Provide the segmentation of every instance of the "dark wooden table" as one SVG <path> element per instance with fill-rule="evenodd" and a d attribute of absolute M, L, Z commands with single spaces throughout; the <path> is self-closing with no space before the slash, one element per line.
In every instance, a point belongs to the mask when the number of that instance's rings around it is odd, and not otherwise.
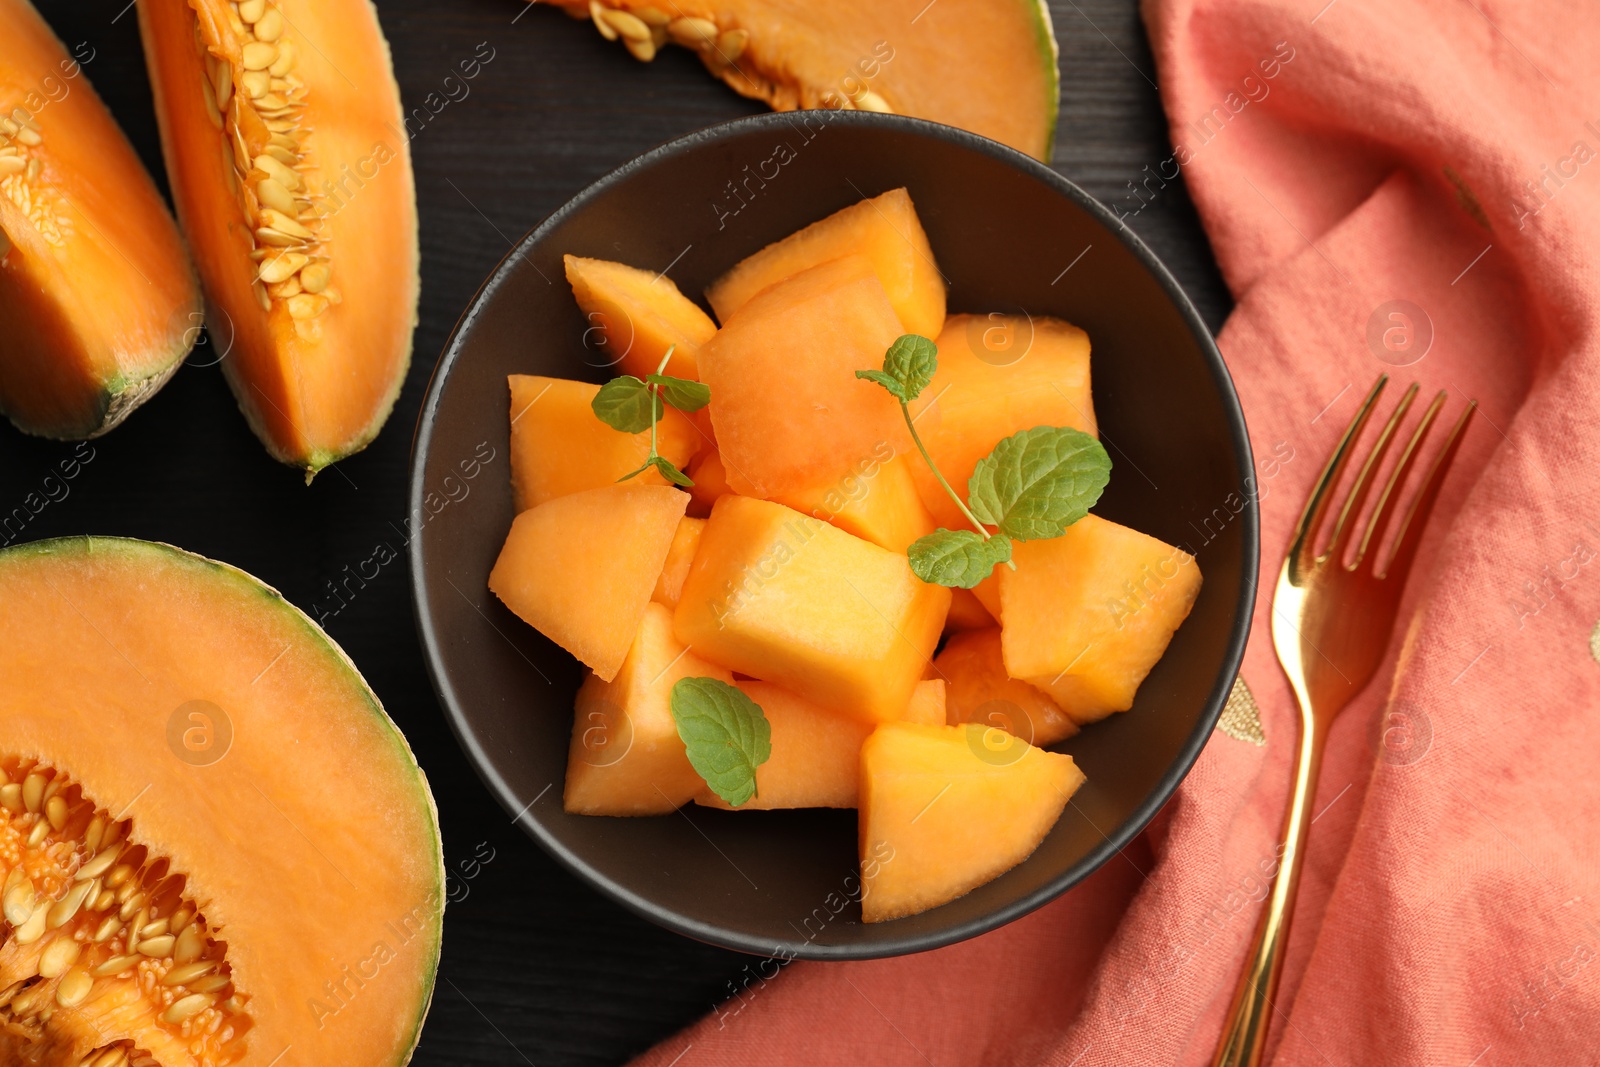
<path fill-rule="evenodd" d="M 521 235 L 589 182 L 652 146 L 698 127 L 761 110 L 710 79 L 688 52 L 671 48 L 646 68 L 582 23 L 517 0 L 381 0 L 380 10 L 405 100 L 416 105 L 470 56 L 493 54 L 478 76 L 413 137 L 422 230 L 422 305 L 411 372 L 389 425 L 371 447 L 305 486 L 298 474 L 269 460 L 246 426 L 206 349 L 125 425 L 94 444 L 93 458 L 62 498 L 34 516 L 18 540 L 79 533 L 121 534 L 170 542 L 247 569 L 305 608 L 325 597 L 330 583 L 389 544 L 396 556 L 328 623 L 411 741 L 438 798 L 451 881 L 442 971 L 417 1064 L 599 1064 L 620 1062 L 710 1010 L 748 959 L 660 931 L 575 881 L 518 831 L 480 785 L 441 717 L 420 658 L 399 535 L 413 427 L 436 356 L 479 283 Z M 1143 27 L 1130 0 L 1051 0 L 1064 71 L 1055 167 L 1128 217 L 1128 223 L 1169 266 L 1216 330 L 1230 303 L 1181 181 L 1142 201 L 1132 187 L 1171 154 Z M 95 51 L 86 71 L 163 187 L 161 154 L 130 0 L 44 0 L 43 12 L 69 46 L 88 41 Z M 28 438 L 0 423 L 0 514 L 19 504 L 71 447 Z"/>

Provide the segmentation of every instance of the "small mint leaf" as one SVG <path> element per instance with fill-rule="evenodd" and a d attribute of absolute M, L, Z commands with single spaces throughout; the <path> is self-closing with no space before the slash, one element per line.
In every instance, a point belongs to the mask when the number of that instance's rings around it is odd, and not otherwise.
<path fill-rule="evenodd" d="M 693 413 L 703 407 L 711 400 L 711 392 L 708 386 L 700 382 L 656 373 L 647 376 L 646 381 L 659 387 L 663 398 L 667 404 L 681 411 Z"/>
<path fill-rule="evenodd" d="M 1096 504 L 1109 478 L 1111 462 L 1103 446 L 1093 436 L 1069 427 L 1038 426 L 1006 437 L 977 465 L 968 483 L 968 506 L 979 520 L 1018 540 L 1050 539 L 1060 535 L 1065 528 L 1084 516 Z"/>
<path fill-rule="evenodd" d="M 603 385 L 591 401 L 591 408 L 599 419 L 620 432 L 635 433 L 648 430 L 660 413 L 660 402 L 642 379 L 626 375 L 612 379 Z"/>
<path fill-rule="evenodd" d="M 694 483 L 673 464 L 663 456 L 656 455 L 645 466 L 653 465 L 661 475 L 670 482 L 685 488 L 693 487 Z"/>
<path fill-rule="evenodd" d="M 909 546 L 908 557 L 913 572 L 925 582 L 957 588 L 970 589 L 988 577 L 996 566 L 1011 560 L 1012 541 L 1002 533 L 986 539 L 974 531 L 939 529 L 918 539 Z"/>
<path fill-rule="evenodd" d="M 639 467 L 616 479 L 618 483 L 629 480 L 641 474 L 650 469 L 652 465 L 652 461 L 647 461 Z"/>
<path fill-rule="evenodd" d="M 929 383 L 937 370 L 937 349 L 935 342 L 924 336 L 908 333 L 897 338 L 887 350 L 883 370 L 900 384 L 899 397 L 906 402 L 914 400 Z"/>
<path fill-rule="evenodd" d="M 859 379 L 870 380 L 880 385 L 902 402 L 907 401 L 903 387 L 899 380 L 882 370 L 857 370 L 854 375 Z"/>
<path fill-rule="evenodd" d="M 707 677 L 683 677 L 674 684 L 670 697 L 671 712 L 691 765 L 717 796 L 736 808 L 756 795 L 756 769 L 771 756 L 770 726 L 760 706 L 735 686 Z"/>

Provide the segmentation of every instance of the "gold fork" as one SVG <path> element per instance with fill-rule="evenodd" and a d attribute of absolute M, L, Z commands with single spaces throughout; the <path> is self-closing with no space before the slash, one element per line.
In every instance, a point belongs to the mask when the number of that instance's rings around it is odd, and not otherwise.
<path fill-rule="evenodd" d="M 1276 654 L 1296 696 L 1301 719 L 1292 790 L 1278 849 L 1279 862 L 1213 1062 L 1214 1067 L 1255 1067 L 1260 1062 L 1285 952 L 1324 744 L 1334 718 L 1372 679 L 1390 642 L 1400 597 L 1438 493 L 1477 402 L 1470 402 L 1439 452 L 1403 518 L 1387 563 L 1380 571 L 1377 551 L 1397 510 L 1399 493 L 1447 396 L 1442 390 L 1428 407 L 1390 475 L 1348 563 L 1357 520 L 1395 433 L 1419 390 L 1415 383 L 1407 390 L 1370 451 L 1338 515 L 1326 549 L 1317 555 L 1316 543 L 1334 489 L 1388 379 L 1386 374 L 1377 380 L 1328 461 L 1297 524 L 1273 595 L 1272 632 Z"/>

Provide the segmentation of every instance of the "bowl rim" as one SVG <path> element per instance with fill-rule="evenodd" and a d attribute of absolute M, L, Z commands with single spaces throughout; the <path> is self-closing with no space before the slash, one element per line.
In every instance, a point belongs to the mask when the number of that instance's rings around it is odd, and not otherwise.
<path fill-rule="evenodd" d="M 562 844 L 529 812 L 552 786 L 525 803 L 494 768 L 447 673 L 424 576 L 421 535 L 412 538 L 407 549 L 414 615 L 429 680 L 453 734 L 481 781 L 515 823 L 571 874 L 632 912 L 668 930 L 708 944 L 748 954 L 792 959 L 857 960 L 892 957 L 952 945 L 1009 924 L 1060 897 L 1129 845 L 1170 800 L 1211 737 L 1238 674 L 1252 623 L 1260 558 L 1259 504 L 1254 485 L 1253 455 L 1242 406 L 1216 342 L 1186 293 L 1155 253 L 1114 212 L 1051 167 L 1019 151 L 965 130 L 907 116 L 854 111 L 827 111 L 829 124 L 865 127 L 888 125 L 991 157 L 1043 183 L 1090 214 L 1121 241 L 1153 275 L 1187 325 L 1206 362 L 1227 422 L 1240 482 L 1244 487 L 1242 580 L 1232 628 L 1218 674 L 1194 729 L 1150 795 L 1097 847 L 1038 889 L 997 909 L 957 925 L 869 943 L 820 945 L 803 939 L 787 943 L 760 939 L 676 912 L 604 875 Z M 408 482 L 408 515 L 421 514 L 425 491 L 425 468 L 443 390 L 461 355 L 461 340 L 522 258 L 546 233 L 610 188 L 659 162 L 742 133 L 788 124 L 791 113 L 777 111 L 712 124 L 664 142 L 626 162 L 581 189 L 520 238 L 480 285 L 449 335 L 431 375 L 414 434 Z"/>

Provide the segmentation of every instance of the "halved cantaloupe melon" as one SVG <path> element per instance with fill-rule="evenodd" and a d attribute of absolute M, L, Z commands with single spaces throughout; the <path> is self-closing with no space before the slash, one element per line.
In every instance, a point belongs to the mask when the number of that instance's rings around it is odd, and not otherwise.
<path fill-rule="evenodd" d="M 649 453 L 651 435 L 649 429 L 628 435 L 613 428 L 596 417 L 591 404 L 600 387 L 592 383 L 540 376 L 510 375 L 509 380 L 511 399 L 511 478 L 518 512 L 567 494 L 611 485 L 643 464 Z M 682 413 L 665 405 L 656 429 L 658 453 L 681 468 L 695 452 L 699 435 L 691 421 Z M 629 480 L 641 485 L 667 485 L 666 479 L 653 468 Z"/>
<path fill-rule="evenodd" d="M 1079 727 L 1045 692 L 1007 675 L 1003 660 L 1000 629 L 992 624 L 986 628 L 955 634 L 948 639 L 933 664 L 947 684 L 945 704 L 950 725 L 969 722 L 1006 731 L 1040 748 L 1076 734 Z"/>
<path fill-rule="evenodd" d="M 172 217 L 134 151 L 74 60 L 27 0 L 0 0 L 0 338 L 0 411 L 24 432 L 65 439 L 91 438 L 114 427 L 167 380 L 191 348 L 202 319 L 198 282 Z"/>
<path fill-rule="evenodd" d="M 902 330 L 868 259 L 849 256 L 806 270 L 766 290 L 745 304 L 700 351 L 701 380 L 711 389 L 711 416 L 730 487 L 739 494 L 781 499 L 789 491 L 810 489 L 888 450 L 898 453 L 911 448 L 904 420 L 894 399 L 877 384 L 855 378 L 855 370 L 882 367 L 885 352 Z"/>
<path fill-rule="evenodd" d="M 1014 736 L 996 750 L 980 725 L 934 726 L 901 722 L 881 724 L 862 746 L 859 839 L 863 886 L 863 921 L 876 922 L 907 916 L 951 901 L 990 881 L 1025 860 L 1044 839 L 1085 777 L 1070 757 L 1033 748 Z"/>
<path fill-rule="evenodd" d="M 670 609 L 676 607 L 699 544 L 700 537 L 705 525 L 705 519 L 685 515 L 679 522 L 661 572 L 658 577 L 652 599 Z"/>
<path fill-rule="evenodd" d="M 904 557 L 775 503 L 730 494 L 718 500 L 707 523 L 675 613 L 675 632 L 699 654 L 743 674 L 776 683 L 824 707 L 877 721 L 901 718 L 936 646 L 949 604 L 949 590 L 917 580 Z"/>
<path fill-rule="evenodd" d="M 783 494 L 781 502 L 890 550 L 904 553 L 912 542 L 933 531 L 934 524 L 922 501 L 909 469 L 920 457 L 893 454 L 886 442 L 881 442 L 877 454 L 840 475 L 812 487 L 799 488 Z"/>
<path fill-rule="evenodd" d="M 590 18 L 607 39 L 620 39 L 637 59 L 648 61 L 669 41 L 698 52 L 709 70 L 743 95 L 763 100 L 776 110 L 851 107 L 909 115 L 967 129 L 1048 161 L 1052 148 L 1058 96 L 1057 49 L 1047 5 L 1040 0 L 880 0 L 872 5 L 816 0 L 803 4 L 775 4 L 767 0 L 604 0 L 557 0 L 573 17 Z M 748 170 L 740 185 L 749 197 L 762 187 Z M 730 198 L 728 213 L 736 212 L 743 201 Z"/>
<path fill-rule="evenodd" d="M 141 0 L 138 11 L 168 172 L 179 215 L 205 282 L 211 331 L 230 347 L 222 367 L 250 424 L 276 459 L 305 469 L 308 475 L 364 447 L 380 429 L 395 402 L 409 361 L 419 298 L 417 220 L 406 120 L 375 10 L 368 0 Z"/>
<path fill-rule="evenodd" d="M 564 255 L 565 272 L 575 298 L 618 373 L 642 377 L 657 371 L 669 349 L 672 353 L 665 374 L 697 380 L 697 350 L 716 332 L 716 325 L 704 311 L 681 294 L 674 282 L 661 274 L 610 261 L 580 257 Z"/>
<path fill-rule="evenodd" d="M 405 1064 L 415 1046 L 432 991 L 442 932 L 444 874 L 437 818 L 427 784 L 405 741 L 348 659 L 311 620 L 243 572 L 161 545 L 116 538 L 71 538 L 0 551 L 0 688 L 4 703 L 0 761 L 0 1063 L 70 1067 L 89 1062 L 213 1066 L 236 1063 Z"/>
<path fill-rule="evenodd" d="M 732 684 L 731 673 L 698 657 L 673 637 L 671 610 L 658 603 L 648 604 L 624 663 L 615 678 L 608 682 L 591 673 L 578 691 L 564 792 L 564 810 L 578 814 L 620 816 L 659 814 L 674 810 L 704 790 L 705 784 L 689 762 L 671 710 L 671 689 L 683 677 L 708 677 Z"/>
<path fill-rule="evenodd" d="M 899 188 L 850 205 L 768 246 L 737 264 L 708 287 L 706 297 L 724 324 L 757 293 L 804 270 L 847 255 L 860 254 L 869 260 L 905 332 L 936 338 L 945 322 L 946 286 L 907 189 Z"/>
<path fill-rule="evenodd" d="M 513 612 L 589 666 L 602 680 L 611 681 L 623 664 L 653 592 L 689 499 L 687 494 L 671 487 L 622 484 L 558 497 L 518 515 L 490 575 L 488 586 Z"/>
<path fill-rule="evenodd" d="M 1013 554 L 1017 569 L 996 568 L 1002 611 L 1002 647 L 1006 672 L 1047 692 L 1073 720 L 1083 724 L 1131 707 L 1136 690 L 1164 652 L 1172 636 L 1187 616 L 1202 584 L 1199 569 L 1192 555 L 1157 539 L 1091 514 L 1076 522 L 1057 538 L 1016 543 Z"/>
<path fill-rule="evenodd" d="M 1090 390 L 1090 343 L 1084 331 L 1060 320 L 1041 316 L 952 315 L 937 338 L 938 368 L 933 380 L 909 406 L 919 434 L 937 466 L 964 500 L 973 469 L 1005 436 L 1037 426 L 1069 426 L 1094 435 L 1096 426 Z M 919 490 L 936 523 L 949 529 L 960 528 L 965 518 L 924 463 L 911 467 Z"/>

